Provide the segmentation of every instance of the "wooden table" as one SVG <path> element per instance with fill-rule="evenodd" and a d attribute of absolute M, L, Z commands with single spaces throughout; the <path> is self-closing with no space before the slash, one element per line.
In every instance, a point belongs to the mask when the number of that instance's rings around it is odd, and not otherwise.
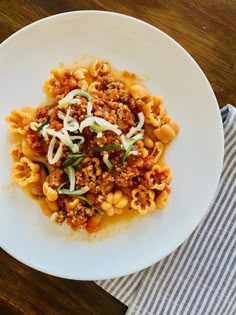
<path fill-rule="evenodd" d="M 87 1 L 81 0 L 59 0 L 55 1 L 45 0 L 0 0 L 0 42 L 21 28 L 41 18 L 66 11 L 79 10 L 102 10 L 113 11 L 133 16 L 143 20 L 157 27 L 179 42 L 194 58 L 208 77 L 221 107 L 228 103 L 236 105 L 236 86 L 235 82 L 236 74 L 235 64 L 236 60 L 236 0 L 149 0 L 125 1 L 91 0 Z M 17 314 L 89 314 L 114 315 L 125 314 L 127 307 L 118 301 L 92 282 L 73 281 L 61 279 L 46 275 L 32 269 L 22 264 L 11 257 L 0 249 L 1 272 L 0 277 L 0 314 L 6 315 Z"/>

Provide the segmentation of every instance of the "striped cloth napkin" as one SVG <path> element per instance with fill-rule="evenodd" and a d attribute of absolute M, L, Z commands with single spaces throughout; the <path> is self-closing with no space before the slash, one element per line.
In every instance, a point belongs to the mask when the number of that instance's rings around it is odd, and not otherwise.
<path fill-rule="evenodd" d="M 236 109 L 232 105 L 228 105 L 221 110 L 224 128 L 225 142 L 225 153 L 223 171 L 217 192 L 205 219 L 184 243 L 180 247 L 167 257 L 151 267 L 131 275 L 114 279 L 95 281 L 104 289 L 128 306 L 127 315 L 227 315 L 236 315 L 236 309 Z"/>

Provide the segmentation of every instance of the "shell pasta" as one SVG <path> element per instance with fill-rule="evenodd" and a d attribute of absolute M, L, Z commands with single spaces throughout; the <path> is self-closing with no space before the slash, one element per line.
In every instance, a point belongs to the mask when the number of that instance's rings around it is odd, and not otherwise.
<path fill-rule="evenodd" d="M 126 212 L 133 211 L 142 215 L 166 207 L 169 196 L 172 177 L 170 168 L 164 163 L 162 158 L 167 146 L 177 135 L 179 131 L 178 124 L 167 114 L 162 97 L 151 94 L 136 75 L 127 71 L 116 71 L 109 62 L 97 59 L 87 66 L 78 65 L 75 67 L 55 69 L 51 70 L 51 76 L 45 81 L 44 90 L 48 98 L 48 102 L 31 111 L 26 109 L 12 110 L 6 119 L 10 132 L 18 135 L 16 143 L 11 152 L 13 160 L 12 175 L 13 180 L 30 192 L 34 198 L 39 199 L 52 223 L 61 224 L 65 222 L 73 228 L 86 229 L 89 233 L 98 232 L 104 217 L 120 216 Z"/>

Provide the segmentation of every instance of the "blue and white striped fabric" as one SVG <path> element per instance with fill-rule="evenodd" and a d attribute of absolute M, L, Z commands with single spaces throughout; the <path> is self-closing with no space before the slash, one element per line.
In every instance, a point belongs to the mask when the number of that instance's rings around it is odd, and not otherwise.
<path fill-rule="evenodd" d="M 96 281 L 100 286 L 128 306 L 127 315 L 236 315 L 236 309 L 236 108 L 228 104 L 221 111 L 224 128 L 225 140 L 225 154 L 223 170 L 217 193 L 205 219 L 192 234 L 186 242 L 166 258 L 154 265 L 140 272 L 124 277 L 110 280 Z"/>

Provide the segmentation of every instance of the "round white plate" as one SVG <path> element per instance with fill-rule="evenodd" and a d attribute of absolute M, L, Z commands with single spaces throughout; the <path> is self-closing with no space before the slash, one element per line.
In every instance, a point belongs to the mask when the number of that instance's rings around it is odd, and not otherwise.
<path fill-rule="evenodd" d="M 176 249 L 193 231 L 204 217 L 216 190 L 222 168 L 223 154 L 223 130 L 217 102 L 211 87 L 200 68 L 188 53 L 172 39 L 161 31 L 146 23 L 124 15 L 98 11 L 79 11 L 55 15 L 32 24 L 17 32 L 0 45 L 0 131 L 0 154 L 1 158 L 0 169 L 0 240 L 2 248 L 18 260 L 36 269 L 49 274 L 70 279 L 91 280 L 118 277 L 138 271 L 155 263 Z M 180 128 L 180 133 L 170 147 L 166 157 L 167 164 L 172 168 L 173 174 L 172 190 L 168 207 L 161 211 L 157 211 L 144 218 L 130 221 L 101 232 L 95 237 L 88 238 L 85 233 L 73 233 L 67 228 L 50 224 L 35 201 L 31 199 L 15 185 L 11 181 L 11 170 L 12 160 L 9 155 L 10 147 L 7 135 L 7 125 L 4 120 L 11 109 L 20 108 L 26 105 L 36 106 L 46 100 L 41 88 L 51 69 L 61 62 L 69 65 L 85 56 L 93 56 L 110 61 L 113 66 L 121 70 L 125 69 L 147 78 L 146 84 L 150 91 L 163 97 L 169 115 L 178 121 Z"/>

